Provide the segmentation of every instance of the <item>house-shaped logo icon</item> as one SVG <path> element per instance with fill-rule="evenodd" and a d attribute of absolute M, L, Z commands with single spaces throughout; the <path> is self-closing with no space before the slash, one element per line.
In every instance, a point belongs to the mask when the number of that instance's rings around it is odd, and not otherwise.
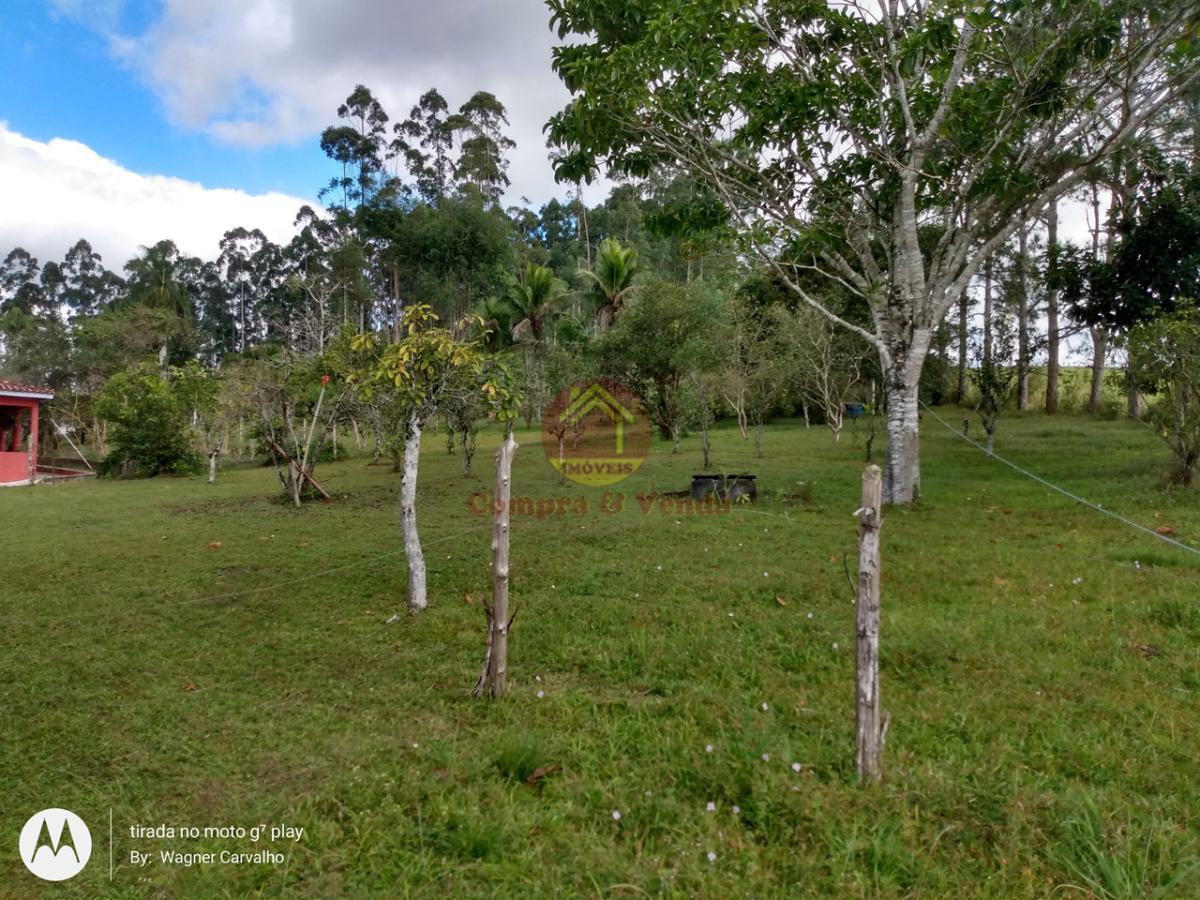
<path fill-rule="evenodd" d="M 627 478 L 642 464 L 650 448 L 651 426 L 636 394 L 617 382 L 600 379 L 576 383 L 561 391 L 549 406 L 543 419 L 542 443 L 547 459 L 564 478 L 586 485 L 612 485 Z"/>
<path fill-rule="evenodd" d="M 627 423 L 634 423 L 636 416 L 628 410 L 600 383 L 595 383 L 575 397 L 567 408 L 559 417 L 560 422 L 574 426 L 581 421 L 593 410 L 600 410 L 609 417 L 615 427 L 615 455 L 622 456 L 624 452 L 625 427 Z"/>

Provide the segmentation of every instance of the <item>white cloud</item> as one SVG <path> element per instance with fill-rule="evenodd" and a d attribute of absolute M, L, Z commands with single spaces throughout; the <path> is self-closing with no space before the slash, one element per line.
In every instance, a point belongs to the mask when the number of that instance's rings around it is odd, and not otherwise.
<path fill-rule="evenodd" d="M 495 94 L 508 108 L 517 149 L 512 156 L 510 201 L 525 195 L 539 203 L 566 191 L 554 183 L 542 129 L 549 117 L 566 104 L 569 95 L 551 68 L 551 51 L 556 41 L 543 0 L 444 0 L 440 2 L 377 0 L 333 3 L 323 0 L 165 0 L 157 19 L 139 35 L 103 29 L 113 54 L 131 69 L 158 95 L 171 122 L 235 146 L 256 147 L 315 140 L 320 129 L 336 120 L 336 109 L 359 82 L 371 88 L 394 120 L 404 118 L 417 98 L 431 86 L 440 89 L 454 107 L 482 88 Z M 79 0 L 51 0 L 59 9 L 82 20 Z"/>
<path fill-rule="evenodd" d="M 41 260 L 58 259 L 81 237 L 88 239 L 110 269 L 117 270 L 143 246 L 169 237 L 186 253 L 210 259 L 216 256 L 221 235 L 232 227 L 261 228 L 273 241 L 284 242 L 294 233 L 293 220 L 299 207 L 309 201 L 279 193 L 254 195 L 238 190 L 208 188 L 200 184 L 178 178 L 132 172 L 77 141 L 54 139 L 44 143 L 24 137 L 0 121 L 0 193 L 5 199 L 6 214 L 0 218 L 0 256 L 16 245 L 23 246 Z"/>

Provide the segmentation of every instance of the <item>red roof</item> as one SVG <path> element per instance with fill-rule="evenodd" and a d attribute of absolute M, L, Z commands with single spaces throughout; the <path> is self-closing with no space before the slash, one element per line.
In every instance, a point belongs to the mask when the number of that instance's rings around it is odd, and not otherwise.
<path fill-rule="evenodd" d="M 48 396 L 53 396 L 53 391 L 47 387 L 42 387 L 19 383 L 0 379 L 0 394 L 19 394 Z"/>

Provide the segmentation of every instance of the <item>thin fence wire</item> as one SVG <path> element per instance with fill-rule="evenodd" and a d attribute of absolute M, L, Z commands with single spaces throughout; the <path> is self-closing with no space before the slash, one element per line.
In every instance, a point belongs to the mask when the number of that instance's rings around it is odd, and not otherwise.
<path fill-rule="evenodd" d="M 920 405 L 953 435 L 983 452 L 987 456 L 1007 466 L 1028 478 L 1080 504 L 1176 548 L 1195 555 L 1200 555 L 1200 549 L 1192 546 L 1134 521 L 1099 504 L 1095 503 L 1049 481 L 1042 477 L 993 452 L 989 452 L 985 446 L 961 432 L 940 416 L 923 401 Z"/>
<path fill-rule="evenodd" d="M 921 406 L 953 435 L 1024 476 L 1080 504 L 1178 549 L 1200 556 L 1200 549 L 1160 533 L 1059 486 L 997 454 L 988 452 L 986 447 L 958 430 L 922 401 Z M 341 572 L 377 563 L 404 553 L 402 548 L 382 554 L 269 585 L 157 604 L 150 611 L 156 612 L 167 609 L 231 599 L 271 592 L 322 578 Z M 94 609 L 89 611 L 56 616 L 51 619 L 39 620 L 45 623 L 111 616 L 139 615 L 146 609 L 116 611 L 105 609 Z M 736 507 L 736 512 L 745 513 L 783 520 L 793 527 L 797 524 L 786 511 L 779 513 Z M 427 547 L 458 539 L 483 528 L 490 528 L 492 523 L 486 522 L 460 532 L 425 543 Z M 0 618 L 3 623 L 32 623 L 28 618 L 17 616 Z"/>

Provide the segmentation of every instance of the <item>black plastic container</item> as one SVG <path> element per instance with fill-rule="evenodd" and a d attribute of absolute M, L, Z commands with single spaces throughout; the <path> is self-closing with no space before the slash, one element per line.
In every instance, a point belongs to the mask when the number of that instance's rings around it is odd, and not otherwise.
<path fill-rule="evenodd" d="M 714 495 L 718 499 L 736 501 L 745 496 L 752 500 L 757 498 L 756 476 L 749 474 L 699 474 L 693 476 L 690 495 L 693 500 L 701 500 L 710 495 Z"/>

